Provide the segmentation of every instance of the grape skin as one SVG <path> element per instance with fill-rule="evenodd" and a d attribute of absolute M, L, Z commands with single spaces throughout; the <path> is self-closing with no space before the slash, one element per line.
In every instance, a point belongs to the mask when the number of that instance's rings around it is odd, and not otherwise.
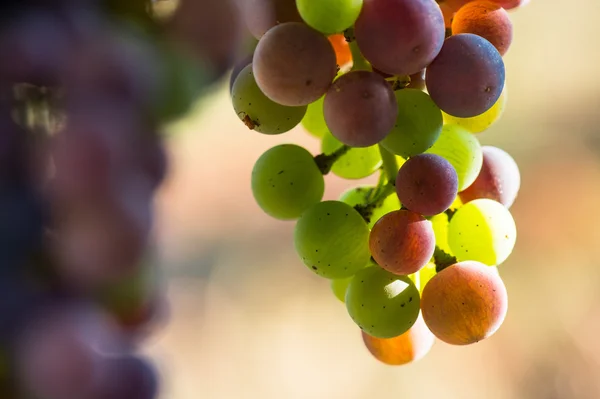
<path fill-rule="evenodd" d="M 372 146 L 363 148 L 352 148 L 339 158 L 335 162 L 331 168 L 331 172 L 340 177 L 346 179 L 361 179 L 369 176 L 376 172 L 382 165 L 382 161 L 379 150 L 377 146 Z M 322 143 L 322 152 L 325 154 L 331 154 L 343 147 L 343 143 L 339 141 L 328 132 L 323 136 Z"/>
<path fill-rule="evenodd" d="M 353 25 L 358 17 L 362 7 L 363 0 L 295 0 L 300 14 L 303 19 L 308 25 L 325 34 L 330 34 L 342 32 Z"/>
<path fill-rule="evenodd" d="M 446 124 L 451 124 L 460 126 L 474 134 L 480 133 L 488 129 L 500 119 L 506 107 L 507 101 L 507 88 L 505 84 L 504 90 L 496 102 L 491 108 L 482 114 L 471 118 L 460 118 L 452 116 L 442 112 L 445 125 Z"/>

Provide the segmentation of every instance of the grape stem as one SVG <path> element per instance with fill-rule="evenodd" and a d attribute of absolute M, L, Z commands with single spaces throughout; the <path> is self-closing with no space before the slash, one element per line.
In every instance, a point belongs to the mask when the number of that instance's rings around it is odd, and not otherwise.
<path fill-rule="evenodd" d="M 392 185 L 395 186 L 396 177 L 399 169 L 397 161 L 395 155 L 386 149 L 379 143 L 379 149 L 383 163 L 383 170 L 387 177 L 387 181 Z"/>
<path fill-rule="evenodd" d="M 370 192 L 367 196 L 368 199 L 366 203 L 357 205 L 354 207 L 368 224 L 372 216 L 374 210 L 381 206 L 384 200 L 390 195 L 395 192 L 395 187 L 390 184 L 385 184 L 383 185 L 379 185 L 376 187 L 372 188 Z"/>
<path fill-rule="evenodd" d="M 354 32 L 354 28 L 352 27 L 343 32 L 346 40 L 349 44 L 353 62 L 353 67 L 352 65 L 351 71 L 356 71 L 361 70 L 372 71 L 372 68 L 370 64 L 364 57 L 361 52 L 355 39 Z"/>
<path fill-rule="evenodd" d="M 458 262 L 457 258 L 447 253 L 439 247 L 437 245 L 434 252 L 434 260 L 436 267 L 436 272 L 438 273 L 450 266 Z"/>
<path fill-rule="evenodd" d="M 333 165 L 337 160 L 348 152 L 351 148 L 350 146 L 344 145 L 331 154 L 320 154 L 314 157 L 315 162 L 323 175 L 327 175 L 330 172 Z"/>
<path fill-rule="evenodd" d="M 448 219 L 448 223 L 451 220 L 455 213 L 456 213 L 457 209 L 448 208 L 444 213 L 447 215 Z"/>

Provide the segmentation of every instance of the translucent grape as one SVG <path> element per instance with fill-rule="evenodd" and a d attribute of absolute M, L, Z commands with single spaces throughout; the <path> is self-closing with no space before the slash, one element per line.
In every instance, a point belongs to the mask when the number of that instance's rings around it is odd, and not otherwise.
<path fill-rule="evenodd" d="M 345 299 L 346 291 L 353 277 L 354 276 L 349 277 L 340 279 L 333 279 L 330 284 L 332 292 L 333 292 L 336 298 L 345 303 Z"/>
<path fill-rule="evenodd" d="M 318 138 L 321 138 L 327 134 L 330 134 L 327 126 L 325 120 L 323 112 L 323 106 L 325 95 L 316 101 L 308 105 L 306 114 L 302 120 L 302 126 L 312 135 Z"/>
<path fill-rule="evenodd" d="M 418 214 L 407 210 L 398 210 L 385 215 L 373 226 L 369 239 L 369 244 L 372 255 L 378 265 L 394 274 L 403 275 L 413 274 L 425 266 L 430 260 L 433 255 L 435 247 L 435 236 L 430 222 Z"/>
<path fill-rule="evenodd" d="M 303 19 L 308 25 L 321 32 L 327 34 L 331 34 L 341 32 L 352 26 L 358 17 L 362 7 L 363 0 L 295 0 L 300 14 Z"/>
<path fill-rule="evenodd" d="M 461 262 L 444 269 L 431 279 L 425 287 L 422 297 L 422 307 L 423 317 L 427 326 L 436 337 L 447 343 L 455 345 L 466 345 L 478 342 L 494 334 L 503 322 L 507 312 L 508 299 L 505 286 L 501 278 L 488 267 L 478 262 Z"/>
<path fill-rule="evenodd" d="M 261 90 L 267 97 L 280 104 L 288 106 L 298 106 L 307 105 L 317 100 L 326 93 L 337 72 L 336 57 L 333 47 L 326 37 L 304 24 L 290 22 L 278 25 L 270 30 L 262 37 L 255 50 L 253 61 L 253 70 L 256 81 Z"/>
<path fill-rule="evenodd" d="M 469 118 L 460 118 L 449 115 L 443 112 L 443 119 L 446 124 L 452 124 L 460 126 L 473 133 L 479 133 L 488 129 L 500 119 L 506 107 L 507 101 L 507 90 L 505 86 L 503 91 L 496 103 L 487 111 L 480 115 Z"/>
<path fill-rule="evenodd" d="M 429 149 L 437 140 L 442 130 L 443 120 L 441 111 L 428 95 L 421 90 L 413 89 L 403 89 L 395 92 L 395 95 L 398 107 L 398 115 L 393 128 L 389 134 L 381 143 L 385 148 L 393 153 L 406 158 L 412 156 L 422 153 Z"/>
<path fill-rule="evenodd" d="M 416 73 L 427 67 L 440 51 L 445 37 L 444 19 L 440 9 L 434 0 L 371 0 L 365 2 L 361 13 L 355 24 L 355 34 L 357 43 L 363 55 L 379 70 L 394 75 L 408 75 Z"/>
<path fill-rule="evenodd" d="M 441 51 L 432 63 L 428 66 L 426 76 L 426 86 L 431 97 L 441 110 L 453 116 L 464 118 L 477 116 L 490 109 L 497 101 L 503 89 L 505 80 L 505 67 L 501 56 L 493 45 L 483 38 L 473 34 L 465 33 L 452 36 L 445 41 Z"/>
<path fill-rule="evenodd" d="M 458 179 L 458 192 L 462 191 L 474 182 L 482 167 L 483 157 L 481 147 L 477 139 L 465 129 L 455 125 L 444 125 L 442 132 L 435 144 L 426 152 L 441 156 L 450 162 L 457 173 Z"/>
<path fill-rule="evenodd" d="M 281 105 L 271 100 L 261 92 L 254 78 L 252 65 L 247 65 L 239 74 L 234 84 L 232 91 L 232 100 L 233 106 L 238 117 L 242 121 L 252 130 L 266 134 L 280 134 L 289 131 L 299 124 L 305 115 L 307 110 L 307 106 L 289 107 Z"/>
<path fill-rule="evenodd" d="M 467 189 L 460 193 L 461 200 L 466 203 L 474 199 L 485 198 L 491 199 L 499 202 L 508 208 L 511 207 L 518 194 L 521 180 L 518 165 L 508 153 L 499 148 L 488 146 L 482 147 L 483 157 L 483 164 L 480 172 L 474 183 L 470 185 Z"/>
<path fill-rule="evenodd" d="M 328 36 L 329 42 L 333 45 L 336 55 L 336 61 L 339 67 L 343 67 L 351 63 L 352 63 L 352 54 L 350 49 L 349 44 L 343 34 L 336 34 Z"/>
<path fill-rule="evenodd" d="M 418 290 L 414 284 L 408 277 L 395 275 L 378 267 L 369 267 L 358 272 L 351 281 L 346 293 L 346 306 L 349 314 L 355 323 L 365 332 L 369 335 L 378 338 L 391 338 L 399 336 L 409 330 L 417 320 L 420 310 L 420 298 Z"/>
<path fill-rule="evenodd" d="M 362 186 L 347 190 L 341 195 L 340 200 L 350 205 L 350 206 L 363 205 L 369 203 L 375 189 L 373 186 Z M 401 204 L 396 194 L 390 194 L 381 203 L 373 209 L 368 224 L 369 228 L 372 228 L 377 221 L 383 216 L 393 211 L 401 209 Z"/>
<path fill-rule="evenodd" d="M 421 295 L 423 291 L 428 282 L 435 276 L 437 272 L 435 263 L 431 262 L 430 262 L 418 272 L 419 280 L 419 282 L 418 287 Z"/>
<path fill-rule="evenodd" d="M 345 144 L 355 147 L 368 147 L 376 144 L 384 138 L 392 129 L 398 113 L 396 99 L 390 85 L 377 73 L 366 71 L 353 71 L 339 77 L 333 84 L 326 94 L 324 104 L 324 112 L 325 120 L 330 131 L 336 138 Z"/>
<path fill-rule="evenodd" d="M 443 212 L 448 209 L 453 202 L 457 194 L 458 180 L 456 172 L 453 167 L 446 159 L 434 154 L 420 154 L 409 159 L 400 169 L 396 179 L 396 189 L 399 199 L 408 210 L 427 216 L 432 216 Z"/>
<path fill-rule="evenodd" d="M 285 220 L 298 218 L 307 209 L 321 200 L 324 193 L 324 179 L 314 160 L 313 156 L 305 149 L 295 145 L 285 144 L 271 148 L 260 157 L 253 168 L 251 181 L 253 194 L 255 199 L 264 212 L 275 218 Z"/>
<path fill-rule="evenodd" d="M 473 260 L 490 266 L 502 264 L 511 253 L 514 247 L 517 233 L 515 223 L 511 214 L 501 203 L 488 199 L 477 199 L 466 204 L 457 210 L 450 221 L 448 229 L 448 241 L 453 253 L 459 261 Z"/>
<path fill-rule="evenodd" d="M 435 337 L 428 329 L 420 313 L 418 318 L 414 325 L 407 331 L 401 335 L 393 338 L 382 339 L 373 337 L 362 331 L 363 342 L 371 354 L 378 360 L 385 364 L 394 366 L 408 364 L 419 360 L 425 356 L 431 349 L 435 341 Z"/>
<path fill-rule="evenodd" d="M 303 213 L 296 225 L 294 235 L 295 248 L 305 265 L 315 273 L 325 278 L 334 279 L 349 277 L 353 275 L 367 264 L 370 258 L 368 243 L 369 230 L 366 223 L 360 214 L 349 205 L 339 201 L 324 201 L 313 206 Z"/>
<path fill-rule="evenodd" d="M 453 256 L 453 254 L 448 243 L 448 230 L 449 224 L 448 215 L 445 213 L 441 213 L 430 218 L 435 235 L 436 245 L 438 247 L 445 252 Z"/>
<path fill-rule="evenodd" d="M 288 22 L 302 22 L 302 19 L 298 12 L 296 5 L 296 0 L 243 0 L 238 2 L 241 6 L 242 12 L 247 26 L 249 30 L 255 37 L 260 39 L 268 30 L 277 25 Z"/>
<path fill-rule="evenodd" d="M 360 148 L 352 148 L 345 154 L 338 159 L 332 166 L 331 171 L 336 175 L 342 178 L 349 179 L 360 179 L 370 176 L 380 168 L 382 161 L 379 150 L 377 146 Z M 342 147 L 344 144 L 339 141 L 329 133 L 323 136 L 321 149 L 324 154 L 331 154 Z"/>
<path fill-rule="evenodd" d="M 452 23 L 452 34 L 471 33 L 480 36 L 489 41 L 498 51 L 502 56 L 506 54 L 512 41 L 513 31 L 512 23 L 506 10 L 494 2 L 486 0 L 471 2 L 460 8 L 454 16 Z"/>

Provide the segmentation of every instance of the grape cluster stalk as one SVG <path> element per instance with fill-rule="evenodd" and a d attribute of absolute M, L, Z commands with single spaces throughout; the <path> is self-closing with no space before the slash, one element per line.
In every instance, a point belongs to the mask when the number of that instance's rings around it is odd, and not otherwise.
<path fill-rule="evenodd" d="M 167 125 L 190 112 L 196 101 L 220 81 L 242 55 L 246 45 L 240 4 L 227 0 L 186 0 L 153 2 L 146 0 L 22 0 L 3 4 L 0 15 L 0 193 L 0 398 L 10 399 L 155 399 L 160 394 L 159 371 L 152 361 L 139 353 L 139 347 L 166 319 L 168 307 L 160 268 L 156 261 L 153 228 L 155 194 L 167 176 L 169 163 L 163 133 Z"/>
<path fill-rule="evenodd" d="M 497 267 L 506 261 L 515 246 L 517 231 L 510 209 L 520 189 L 520 170 L 512 157 L 500 148 L 480 145 L 478 137 L 500 119 L 507 103 L 504 57 L 513 39 L 509 12 L 527 4 L 527 0 L 258 0 L 241 14 L 258 43 L 251 52 L 236 65 L 230 79 L 231 100 L 238 117 L 252 131 L 266 135 L 280 135 L 300 126 L 321 142 L 322 153 L 315 155 L 293 142 L 274 146 L 259 157 L 252 171 L 251 189 L 256 202 L 268 216 L 282 220 L 296 220 L 293 243 L 302 263 L 313 273 L 330 281 L 333 294 L 346 305 L 347 312 L 358 328 L 368 352 L 387 365 L 403 365 L 425 357 L 436 340 L 455 345 L 470 345 L 489 337 L 499 329 L 507 314 L 507 291 Z M 351 187 L 336 200 L 323 200 L 327 173 L 352 181 L 380 173 L 377 185 Z M 259 15 L 265 9 L 269 18 Z"/>

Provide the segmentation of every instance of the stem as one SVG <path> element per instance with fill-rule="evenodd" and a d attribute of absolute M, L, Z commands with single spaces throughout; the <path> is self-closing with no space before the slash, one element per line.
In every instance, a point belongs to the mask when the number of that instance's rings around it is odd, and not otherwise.
<path fill-rule="evenodd" d="M 391 185 L 395 186 L 396 177 L 398 173 L 399 167 L 395 155 L 386 149 L 379 143 L 379 149 L 383 163 L 383 169 L 387 176 L 387 180 Z"/>
<path fill-rule="evenodd" d="M 434 254 L 434 261 L 436 265 L 436 272 L 439 273 L 444 269 L 458 262 L 457 258 L 447 253 L 443 250 L 437 246 L 436 246 Z"/>
<path fill-rule="evenodd" d="M 447 215 L 448 219 L 448 222 L 450 222 L 450 221 L 454 215 L 456 213 L 457 209 L 448 208 L 444 213 Z"/>
<path fill-rule="evenodd" d="M 395 187 L 390 184 L 384 184 L 386 185 L 375 187 L 369 195 L 369 199 L 373 194 L 373 192 L 377 192 L 376 193 L 373 198 L 368 200 L 365 204 L 359 204 L 354 207 L 361 215 L 365 220 L 368 224 L 370 221 L 370 219 L 374 210 L 381 206 L 384 200 L 390 195 L 395 192 Z"/>
<path fill-rule="evenodd" d="M 330 172 L 333 165 L 337 160 L 348 152 L 351 148 L 350 146 L 344 145 L 331 154 L 328 155 L 323 153 L 314 157 L 314 159 L 319 169 L 324 176 Z"/>

